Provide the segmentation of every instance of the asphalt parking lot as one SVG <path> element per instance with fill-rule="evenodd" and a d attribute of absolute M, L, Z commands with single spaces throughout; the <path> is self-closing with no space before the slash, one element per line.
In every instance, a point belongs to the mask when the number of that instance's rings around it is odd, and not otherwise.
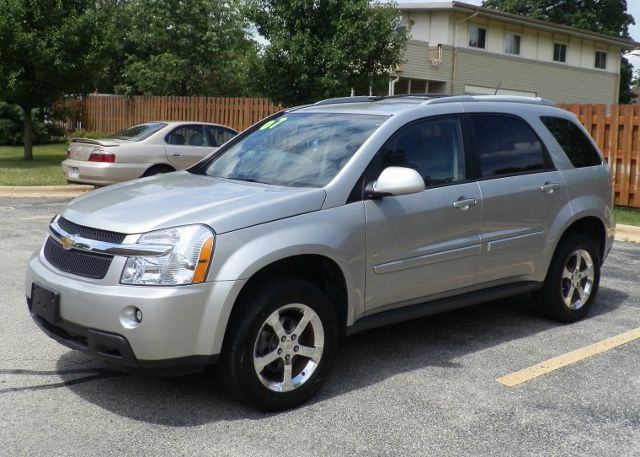
<path fill-rule="evenodd" d="M 106 365 L 64 347 L 45 336 L 30 319 L 25 305 L 23 280 L 27 259 L 43 242 L 49 220 L 64 205 L 65 199 L 0 199 L 0 382 L 0 454 L 10 456 L 180 455 L 191 456 L 392 456 L 396 455 L 471 456 L 640 456 L 640 339 L 513 387 L 498 383 L 495 379 L 560 355 L 640 327 L 640 245 L 616 242 L 604 267 L 598 303 L 590 318 L 573 325 L 558 325 L 539 316 L 527 295 L 366 332 L 344 340 L 328 381 L 314 400 L 292 411 L 276 414 L 260 414 L 238 403 L 225 392 L 210 372 L 181 378 L 152 378 L 118 373 Z"/>

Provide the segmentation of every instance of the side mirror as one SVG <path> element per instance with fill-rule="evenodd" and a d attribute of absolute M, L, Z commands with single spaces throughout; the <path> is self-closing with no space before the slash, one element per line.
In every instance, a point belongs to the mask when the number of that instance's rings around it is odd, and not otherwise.
<path fill-rule="evenodd" d="M 420 174 L 414 169 L 402 167 L 389 167 L 384 169 L 376 181 L 366 187 L 365 195 L 370 198 L 376 199 L 386 196 L 396 196 L 412 194 L 422 192 L 425 188 L 424 180 Z"/>

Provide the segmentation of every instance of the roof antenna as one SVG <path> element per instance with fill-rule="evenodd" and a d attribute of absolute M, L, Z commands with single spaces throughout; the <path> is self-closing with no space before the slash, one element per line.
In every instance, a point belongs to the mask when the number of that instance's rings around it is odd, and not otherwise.
<path fill-rule="evenodd" d="M 498 91 L 499 91 L 501 85 L 501 81 L 499 81 L 499 83 L 494 94 L 494 95 L 498 95 Z"/>

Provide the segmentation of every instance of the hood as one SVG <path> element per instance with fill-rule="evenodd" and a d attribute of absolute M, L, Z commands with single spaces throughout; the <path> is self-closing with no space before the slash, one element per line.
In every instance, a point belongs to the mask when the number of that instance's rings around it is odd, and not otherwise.
<path fill-rule="evenodd" d="M 196 223 L 208 224 L 218 234 L 318 210 L 322 208 L 326 195 L 324 189 L 283 187 L 238 181 L 234 181 L 183 172 L 175 172 L 118 184 L 87 193 L 73 200 L 61 213 L 63 217 L 77 224 L 95 228 L 129 234 L 146 232 L 157 229 Z"/>

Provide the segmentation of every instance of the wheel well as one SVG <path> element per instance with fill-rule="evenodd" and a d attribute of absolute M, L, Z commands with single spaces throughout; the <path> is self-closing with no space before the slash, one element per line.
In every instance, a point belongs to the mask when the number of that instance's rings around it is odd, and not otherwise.
<path fill-rule="evenodd" d="M 346 329 L 348 310 L 348 298 L 346 282 L 341 269 L 332 259 L 319 255 L 300 255 L 282 259 L 264 267 L 252 276 L 242 289 L 240 295 L 251 288 L 252 284 L 276 276 L 285 276 L 295 278 L 309 282 L 324 292 L 334 307 L 340 327 L 339 331 L 342 336 Z"/>
<path fill-rule="evenodd" d="M 598 244 L 598 252 L 601 262 L 604 257 L 604 251 L 606 243 L 606 232 L 605 227 L 602 221 L 595 217 L 585 217 L 574 222 L 567 228 L 558 243 L 559 247 L 566 237 L 572 234 L 580 234 L 596 240 Z"/>
<path fill-rule="evenodd" d="M 170 165 L 166 164 L 155 164 L 150 167 L 143 173 L 142 177 L 151 176 L 152 174 L 166 172 L 171 172 L 176 171 L 176 169 Z"/>

